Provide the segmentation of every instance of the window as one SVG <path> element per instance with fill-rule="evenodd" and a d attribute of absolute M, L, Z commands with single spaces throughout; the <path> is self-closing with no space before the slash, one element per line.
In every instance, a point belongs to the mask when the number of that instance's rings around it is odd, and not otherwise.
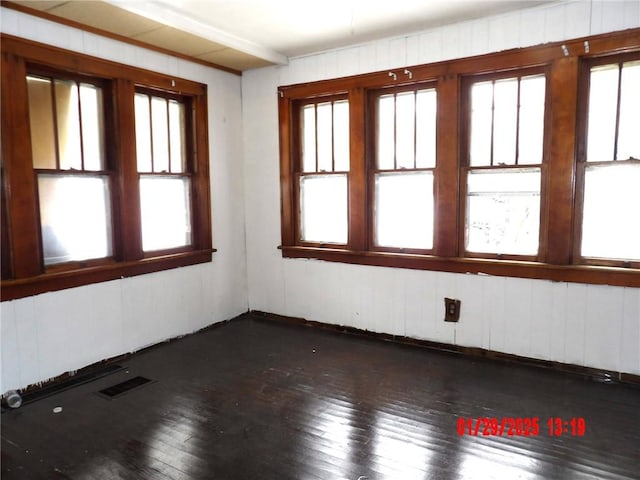
<path fill-rule="evenodd" d="M 350 77 L 279 87 L 282 256 L 372 265 L 640 287 L 640 223 L 638 219 L 640 172 L 639 130 L 640 38 L 634 30 L 491 54 Z M 338 103 L 349 104 L 342 122 L 334 117 Z"/>
<path fill-rule="evenodd" d="M 537 256 L 539 247 L 540 221 L 541 180 L 543 157 L 544 133 L 545 89 L 546 79 L 544 73 L 531 75 L 475 81 L 469 86 L 469 145 L 466 171 L 465 234 L 465 248 L 467 252 L 502 255 Z"/>
<path fill-rule="evenodd" d="M 140 191 L 142 234 L 142 245 L 145 252 L 183 247 L 191 244 L 191 219 L 190 198 L 191 184 L 189 175 L 186 171 L 185 106 L 183 102 L 173 98 L 167 98 L 144 93 L 135 93 L 136 150 L 137 160 L 137 169 L 140 176 Z"/>
<path fill-rule="evenodd" d="M 636 56 L 613 62 L 609 59 L 586 65 L 587 74 L 585 80 L 588 84 L 586 123 L 586 152 L 581 160 L 580 169 L 583 180 L 583 201 L 580 256 L 594 262 L 605 260 L 621 263 L 640 261 L 640 224 L 638 210 L 640 203 L 640 79 L 640 60 Z"/>
<path fill-rule="evenodd" d="M 345 98 L 302 105 L 300 109 L 301 142 L 300 165 L 298 180 L 299 204 L 299 237 L 302 242 L 344 244 L 348 242 L 348 221 L 347 217 L 349 156 L 349 104 Z"/>
<path fill-rule="evenodd" d="M 93 84 L 75 80 L 28 75 L 26 79 L 27 83 L 33 168 L 36 175 L 39 205 L 41 238 L 45 266 L 72 261 L 111 257 L 113 253 L 112 245 L 110 191 L 110 174 L 107 169 L 104 147 L 104 116 L 102 108 L 102 88 Z"/>
<path fill-rule="evenodd" d="M 207 133 L 206 89 L 203 85 L 114 64 L 3 35 L 2 42 L 2 300 L 11 299 L 33 294 L 203 262 L 212 260 Z M 82 73 L 77 72 L 77 64 L 82 64 Z"/>
<path fill-rule="evenodd" d="M 436 158 L 436 111 L 437 97 L 435 88 L 377 94 L 375 98 L 376 135 L 375 166 L 372 170 L 374 187 L 374 246 L 387 247 L 409 250 L 430 250 L 433 246 L 434 209 L 433 180 Z"/>

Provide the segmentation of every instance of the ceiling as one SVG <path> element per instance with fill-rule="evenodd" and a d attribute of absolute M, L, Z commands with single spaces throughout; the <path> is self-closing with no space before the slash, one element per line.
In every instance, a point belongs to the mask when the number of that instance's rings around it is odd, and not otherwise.
<path fill-rule="evenodd" d="M 360 43 L 384 37 L 402 35 L 446 24 L 527 8 L 555 0 L 273 0 L 163 0 L 45 1 L 21 0 L 2 4 L 22 9 L 31 9 L 78 23 L 138 42 L 238 71 L 269 65 L 287 63 L 288 58 Z"/>

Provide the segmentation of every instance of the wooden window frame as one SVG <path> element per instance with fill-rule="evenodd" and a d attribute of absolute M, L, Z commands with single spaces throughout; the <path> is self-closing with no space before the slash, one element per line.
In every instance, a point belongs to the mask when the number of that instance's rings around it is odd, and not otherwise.
<path fill-rule="evenodd" d="M 190 182 L 190 193 L 192 200 L 197 193 L 194 188 L 195 180 L 195 173 L 196 169 L 193 161 L 188 161 L 194 158 L 193 136 L 189 137 L 188 133 L 193 131 L 193 97 L 180 95 L 174 93 L 155 91 L 151 89 L 138 86 L 135 90 L 135 94 L 141 94 L 147 96 L 149 100 L 149 107 L 151 162 L 151 171 L 138 171 L 136 162 L 136 169 L 139 181 L 142 177 L 151 178 L 151 177 L 162 178 L 188 178 Z M 168 135 L 169 140 L 168 145 L 168 171 L 156 171 L 154 160 L 153 128 L 151 102 L 153 97 L 160 98 L 166 101 L 175 100 L 182 104 L 185 109 L 185 132 L 188 137 L 184 139 L 186 160 L 183 168 L 184 172 L 173 172 L 172 167 L 170 147 L 170 135 Z M 143 254 L 144 258 L 150 258 L 183 252 L 187 252 L 192 249 L 193 240 L 196 236 L 195 231 L 199 228 L 192 220 L 192 243 L 182 246 L 157 250 L 143 250 Z M 193 215 L 195 206 L 192 201 L 190 214 Z M 167 128 L 169 128 L 168 109 L 167 110 Z"/>
<path fill-rule="evenodd" d="M 577 129 L 576 188 L 576 210 L 574 226 L 574 238 L 573 251 L 576 262 L 585 265 L 601 265 L 615 267 L 623 267 L 635 269 L 640 269 L 640 260 L 634 261 L 624 261 L 611 259 L 593 258 L 581 255 L 582 228 L 584 200 L 585 172 L 588 166 L 607 165 L 626 163 L 640 164 L 640 159 L 626 160 L 628 159 L 600 161 L 587 161 L 588 111 L 588 101 L 590 89 L 590 71 L 592 67 L 635 60 L 640 60 L 640 53 L 636 52 L 600 56 L 583 62 L 580 66 L 578 116 Z M 619 110 L 615 121 L 619 122 Z M 614 151 L 617 151 L 617 141 L 614 145 Z M 620 84 L 617 91 L 620 96 Z M 616 138 L 618 128 L 616 124 Z"/>
<path fill-rule="evenodd" d="M 591 59 L 609 55 L 640 51 L 640 28 L 623 31 L 472 57 L 335 79 L 279 87 L 279 116 L 282 243 L 279 247 L 284 258 L 309 258 L 345 263 L 462 273 L 470 273 L 582 283 L 640 287 L 640 270 L 634 265 L 587 265 L 575 256 L 575 227 L 577 219 L 577 169 L 576 158 L 581 138 L 579 134 L 579 95 L 581 64 Z M 516 75 L 529 69 L 547 72 L 544 151 L 541 192 L 540 248 L 536 258 L 475 257 L 463 252 L 461 199 L 465 196 L 461 168 L 464 163 L 465 112 L 463 86 L 465 78 L 511 72 Z M 370 92 L 390 88 L 410 88 L 429 82 L 435 83 L 437 91 L 437 120 L 435 184 L 435 226 L 433 251 L 429 254 L 401 251 L 383 251 L 372 247 L 372 188 L 369 180 L 373 163 L 375 126 L 371 117 Z M 297 206 L 294 179 L 297 143 L 296 106 L 310 99 L 346 94 L 350 101 L 349 242 L 343 246 L 305 245 L 296 238 Z"/>
<path fill-rule="evenodd" d="M 377 174 L 390 173 L 432 172 L 434 180 L 434 198 L 436 193 L 435 176 L 437 164 L 432 167 L 417 167 L 414 156 L 414 168 L 398 168 L 395 147 L 396 138 L 394 138 L 394 169 L 378 169 L 377 141 L 378 135 L 378 114 L 377 99 L 384 95 L 391 94 L 395 95 L 410 92 L 416 93 L 421 90 L 428 90 L 432 89 L 436 91 L 436 98 L 438 98 L 438 86 L 436 81 L 428 81 L 426 82 L 416 82 L 408 85 L 394 86 L 388 86 L 384 88 L 367 90 L 367 128 L 368 149 L 365 160 L 368 192 L 367 214 L 367 242 L 368 250 L 372 252 L 406 254 L 429 255 L 433 253 L 434 247 L 427 249 L 423 249 L 403 247 L 396 247 L 376 245 L 375 236 L 375 182 Z M 414 154 L 416 144 L 415 117 L 416 113 L 414 110 Z"/>
<path fill-rule="evenodd" d="M 19 38 L 1 34 L 2 66 L 2 248 L 2 301 L 53 291 L 211 261 L 213 252 L 212 243 L 208 147 L 207 87 L 203 84 L 136 68 Z M 111 179 L 113 257 L 73 262 L 44 267 L 39 226 L 36 177 L 32 164 L 26 75 L 37 71 L 72 78 L 96 79 L 104 90 L 106 167 Z M 190 105 L 187 121 L 192 202 L 192 244 L 187 247 L 145 254 L 142 249 L 140 217 L 140 197 L 136 156 L 134 98 L 136 88 L 157 93 L 161 96 L 187 98 Z"/>
<path fill-rule="evenodd" d="M 335 170 L 335 153 L 333 147 L 333 131 L 332 134 L 332 171 L 322 171 L 318 169 L 317 142 L 317 105 L 323 103 L 331 103 L 349 99 L 343 92 L 338 94 L 305 99 L 299 102 L 295 102 L 293 109 L 296 113 L 292 120 L 292 135 L 294 136 L 292 156 L 292 173 L 293 183 L 292 187 L 295 204 L 299 206 L 301 198 L 300 191 L 300 181 L 302 177 L 318 175 L 346 175 L 347 179 L 347 191 L 350 192 L 350 170 L 344 171 L 339 171 Z M 303 159 L 301 135 L 302 131 L 302 108 L 308 105 L 316 105 L 316 122 L 315 126 L 316 134 L 316 171 L 305 172 L 302 165 Z M 340 249 L 344 248 L 344 244 L 328 243 L 309 241 L 302 239 L 301 224 L 301 208 L 296 208 L 292 213 L 294 225 L 293 226 L 293 235 L 299 244 L 313 248 L 325 248 Z"/>
<path fill-rule="evenodd" d="M 520 68 L 493 73 L 467 76 L 461 79 L 460 158 L 460 196 L 459 200 L 460 222 L 458 243 L 460 246 L 461 256 L 468 258 L 538 262 L 546 258 L 546 238 L 545 219 L 543 213 L 545 209 L 548 164 L 550 112 L 549 98 L 550 78 L 549 72 L 550 68 L 542 66 L 540 67 Z M 531 75 L 545 75 L 545 108 L 543 134 L 543 149 L 540 164 L 519 164 L 517 157 L 514 164 L 498 165 L 494 164 L 493 144 L 491 148 L 491 166 L 470 166 L 470 159 L 470 102 L 471 98 L 470 89 L 474 83 L 486 81 L 496 81 L 504 79 L 525 77 Z M 541 175 L 540 202 L 540 213 L 538 253 L 534 255 L 498 254 L 483 252 L 473 252 L 465 250 L 465 226 L 467 210 L 467 175 L 472 171 L 499 169 L 526 169 L 529 168 L 539 168 Z M 516 136 L 516 152 L 518 148 L 518 137 Z M 492 137 L 494 132 L 494 124 L 492 124 Z M 516 135 L 519 133 L 518 126 Z M 518 123 L 520 119 L 518 112 Z"/>

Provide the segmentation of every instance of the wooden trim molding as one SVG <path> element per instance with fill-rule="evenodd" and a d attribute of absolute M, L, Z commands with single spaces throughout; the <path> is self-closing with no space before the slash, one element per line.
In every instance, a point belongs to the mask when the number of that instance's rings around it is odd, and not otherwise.
<path fill-rule="evenodd" d="M 311 258 L 325 261 L 364 265 L 473 274 L 538 279 L 557 281 L 618 286 L 640 287 L 640 270 L 617 267 L 574 265 L 557 265 L 525 261 L 498 260 L 475 258 L 453 258 L 414 254 L 365 251 L 360 252 L 335 248 L 327 249 L 318 247 L 298 246 L 280 246 L 284 258 Z"/>
<path fill-rule="evenodd" d="M 213 249 L 207 249 L 147 258 L 134 261 L 109 263 L 109 264 L 41 274 L 22 279 L 10 280 L 4 280 L 0 289 L 1 301 L 7 301 L 48 292 L 56 291 L 86 285 L 130 277 L 212 261 L 212 254 L 217 250 Z"/>

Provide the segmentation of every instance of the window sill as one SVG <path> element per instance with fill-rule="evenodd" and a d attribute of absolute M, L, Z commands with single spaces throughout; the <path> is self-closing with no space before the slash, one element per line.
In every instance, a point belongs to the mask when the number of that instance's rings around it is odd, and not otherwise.
<path fill-rule="evenodd" d="M 537 262 L 468 258 L 450 258 L 425 255 L 378 252 L 362 252 L 343 249 L 326 249 L 314 247 L 292 246 L 280 246 L 284 258 L 307 258 L 344 263 L 460 273 L 484 274 L 488 275 L 549 280 L 560 282 L 570 282 L 590 284 L 600 284 L 616 286 L 640 287 L 640 270 L 628 268 L 584 265 L 554 265 Z"/>
<path fill-rule="evenodd" d="M 3 280 L 1 284 L 1 301 L 13 300 L 44 293 L 96 283 L 161 271 L 195 264 L 211 262 L 214 249 L 205 249 L 142 259 L 138 261 L 120 262 L 110 264 L 46 273 L 36 276 L 22 279 L 10 280 Z"/>

